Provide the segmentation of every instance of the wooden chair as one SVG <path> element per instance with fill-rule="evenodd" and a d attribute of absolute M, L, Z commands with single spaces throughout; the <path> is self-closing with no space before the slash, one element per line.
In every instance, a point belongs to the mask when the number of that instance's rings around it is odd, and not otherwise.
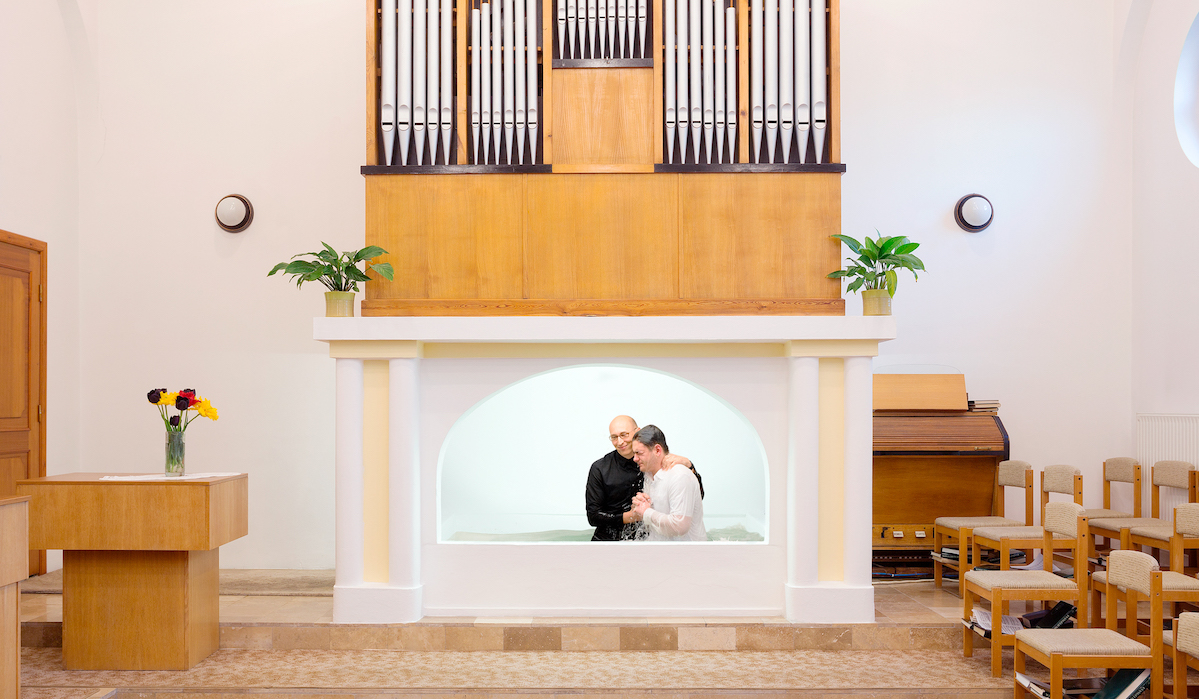
<path fill-rule="evenodd" d="M 1095 520 L 1104 519 L 1134 517 L 1139 519 L 1142 515 L 1142 485 L 1141 466 L 1136 459 L 1128 457 L 1114 457 L 1103 461 L 1103 508 L 1087 509 L 1086 515 L 1092 523 L 1091 534 L 1100 537 L 1100 530 L 1094 526 Z M 1111 486 L 1115 481 L 1132 484 L 1133 509 L 1131 513 L 1112 509 L 1111 500 Z M 1118 532 L 1107 538 L 1118 538 Z"/>
<path fill-rule="evenodd" d="M 1085 552 L 1089 537 L 1082 506 L 1077 503 L 1048 503 L 1046 508 L 1045 527 L 1040 545 L 1046 553 L 1044 557 L 1045 570 L 971 570 L 964 573 L 963 621 L 971 620 L 975 598 L 988 598 L 991 605 L 991 660 L 993 676 L 1000 677 L 1002 672 L 1002 648 L 1014 644 L 1014 636 L 1002 633 L 1001 616 L 1006 613 L 1011 600 L 1038 600 L 1070 601 L 1077 605 L 1079 623 L 1085 626 L 1087 593 L 1085 572 L 1078 580 L 1071 580 L 1052 573 L 1052 551 L 1059 548 Z M 965 657 L 972 657 L 974 631 L 964 625 L 963 647 Z"/>
<path fill-rule="evenodd" d="M 1199 670 L 1199 613 L 1191 612 L 1184 612 L 1174 621 L 1172 633 L 1165 637 L 1166 643 L 1172 647 L 1173 671 L 1173 699 L 1183 699 L 1187 698 L 1187 672 L 1189 667 Z"/>
<path fill-rule="evenodd" d="M 1116 584 L 1144 595 L 1151 605 L 1151 629 L 1148 646 L 1115 630 L 1114 603 L 1110 601 L 1106 628 L 1052 629 L 1022 629 L 1015 634 L 1014 665 L 1016 672 L 1026 673 L 1026 658 L 1032 658 L 1050 670 L 1051 699 L 1061 699 L 1063 695 L 1062 684 L 1065 668 L 1106 668 L 1147 668 L 1151 670 L 1150 699 L 1162 699 L 1164 662 L 1162 622 L 1162 574 L 1152 556 L 1136 551 L 1113 551 L 1109 559 L 1109 575 Z M 1023 689 L 1019 682 L 1014 682 L 1015 697 L 1022 697 Z M 1085 579 L 1085 569 L 1079 568 L 1075 571 Z M 1083 617 L 1081 605 L 1079 619 Z"/>
<path fill-rule="evenodd" d="M 965 517 L 940 517 L 935 520 L 933 541 L 934 549 L 934 581 L 937 588 L 942 586 L 943 565 L 956 570 L 959 578 L 959 595 L 964 595 L 964 573 L 977 564 L 967 559 L 970 548 L 972 532 L 976 527 L 1015 526 L 1031 526 L 1033 522 L 1033 474 L 1031 465 L 1023 461 L 1009 460 L 999 463 L 997 471 L 997 486 L 999 490 L 995 510 L 997 514 L 993 516 Z M 1025 489 L 1025 522 L 1005 517 L 1005 487 L 1016 487 Z M 957 541 L 959 560 L 955 562 L 943 559 L 940 554 L 944 546 L 953 540 Z"/>
<path fill-rule="evenodd" d="M 980 560 L 981 549 L 999 550 L 1000 570 L 1010 570 L 1010 551 L 1023 549 L 1026 553 L 1025 562 L 1031 564 L 1031 551 L 1041 549 L 1044 532 L 1042 526 L 994 527 L 975 527 L 972 534 L 972 559 L 976 567 Z M 1079 469 L 1065 465 L 1046 466 L 1041 475 L 1041 517 L 1044 522 L 1044 514 L 1050 493 L 1058 493 L 1072 496 L 1075 503 L 1081 505 L 1083 497 L 1083 477 Z"/>
<path fill-rule="evenodd" d="M 1092 536 L 1119 539 L 1121 549 L 1127 550 L 1132 548 L 1131 539 L 1131 528 L 1136 527 L 1168 527 L 1172 529 L 1172 523 L 1160 517 L 1160 488 L 1169 487 L 1186 490 L 1188 495 L 1188 503 L 1199 502 L 1199 473 L 1191 463 L 1180 461 L 1158 461 L 1151 470 L 1152 485 L 1151 500 L 1151 518 L 1129 517 L 1103 518 L 1090 521 Z M 1097 556 L 1099 552 L 1092 541 L 1091 555 Z"/>

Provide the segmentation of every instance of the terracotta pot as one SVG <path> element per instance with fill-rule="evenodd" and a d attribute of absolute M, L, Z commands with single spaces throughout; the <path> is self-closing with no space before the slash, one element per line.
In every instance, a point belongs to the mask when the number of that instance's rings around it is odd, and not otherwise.
<path fill-rule="evenodd" d="M 326 304 L 326 317 L 355 317 L 354 303 L 355 292 L 329 291 L 325 292 Z"/>
<path fill-rule="evenodd" d="M 862 290 L 863 312 L 863 316 L 870 316 L 891 315 L 892 298 L 886 289 L 879 289 L 875 290 Z"/>

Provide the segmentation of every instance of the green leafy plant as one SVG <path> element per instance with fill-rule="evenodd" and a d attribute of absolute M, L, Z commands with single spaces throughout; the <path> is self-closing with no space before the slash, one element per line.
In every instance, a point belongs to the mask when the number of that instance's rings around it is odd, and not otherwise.
<path fill-rule="evenodd" d="M 358 292 L 358 282 L 370 281 L 370 277 L 359 267 L 359 263 L 386 254 L 387 251 L 377 246 L 369 246 L 356 251 L 349 251 L 338 253 L 326 243 L 322 242 L 323 250 L 316 252 L 302 253 L 294 256 L 290 262 L 279 263 L 269 272 L 268 277 L 280 272 L 292 275 L 292 279 L 300 288 L 304 282 L 317 281 L 331 291 Z M 389 281 L 393 279 L 394 270 L 390 263 L 368 264 L 367 267 Z M 315 258 L 311 260 L 297 260 L 303 257 Z"/>
<path fill-rule="evenodd" d="M 918 280 L 917 270 L 925 271 L 924 263 L 911 253 L 919 247 L 919 243 L 910 242 L 906 236 L 883 236 L 873 240 L 866 235 L 861 243 L 849 236 L 838 234 L 831 236 L 842 241 L 858 258 L 846 258 L 847 268 L 827 274 L 828 278 L 852 278 L 846 291 L 886 289 L 890 296 L 894 296 L 897 283 L 896 269 L 908 269 Z"/>

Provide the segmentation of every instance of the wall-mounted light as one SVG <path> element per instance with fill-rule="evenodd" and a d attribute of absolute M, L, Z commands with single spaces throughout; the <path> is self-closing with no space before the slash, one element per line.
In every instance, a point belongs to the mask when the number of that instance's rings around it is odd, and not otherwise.
<path fill-rule="evenodd" d="M 231 194 L 221 199 L 216 206 L 215 217 L 218 224 L 226 232 L 236 233 L 246 230 L 253 220 L 253 207 L 247 198 L 238 194 Z"/>
<path fill-rule="evenodd" d="M 959 199 L 955 206 L 954 211 L 955 220 L 962 229 L 971 232 L 978 232 L 987 228 L 993 220 L 993 209 L 990 201 L 985 197 L 979 194 L 969 194 Z"/>

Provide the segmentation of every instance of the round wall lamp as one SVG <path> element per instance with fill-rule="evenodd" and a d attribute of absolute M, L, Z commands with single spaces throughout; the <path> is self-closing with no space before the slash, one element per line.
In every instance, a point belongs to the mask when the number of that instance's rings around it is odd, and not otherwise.
<path fill-rule="evenodd" d="M 215 217 L 218 224 L 223 230 L 233 233 L 238 233 L 248 228 L 254 217 L 253 208 L 249 200 L 244 196 L 237 194 L 231 194 L 221 199 L 218 203 L 215 210 Z"/>
<path fill-rule="evenodd" d="M 969 194 L 959 199 L 955 206 L 954 211 L 955 220 L 962 229 L 969 232 L 978 232 L 987 228 L 993 222 L 993 209 L 990 201 L 985 197 L 979 194 Z"/>

